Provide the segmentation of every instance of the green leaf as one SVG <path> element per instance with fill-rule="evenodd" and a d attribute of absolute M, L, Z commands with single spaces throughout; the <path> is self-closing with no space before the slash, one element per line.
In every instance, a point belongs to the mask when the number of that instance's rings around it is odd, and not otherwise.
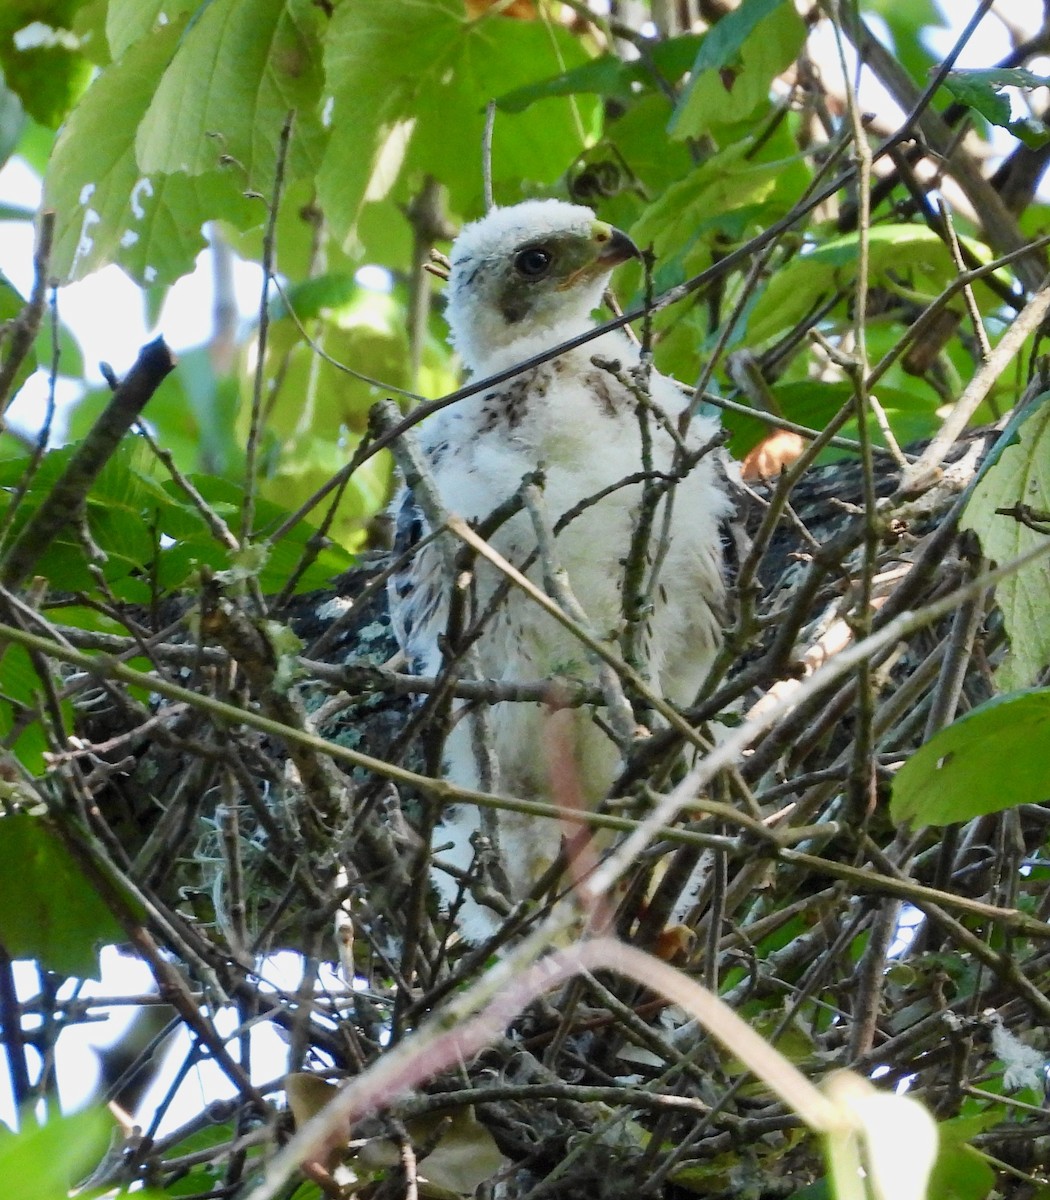
<path fill-rule="evenodd" d="M 318 355 L 289 316 L 273 322 L 267 347 L 267 356 L 281 373 L 281 388 L 273 393 L 268 405 L 267 426 L 285 443 L 292 438 L 316 434 L 335 442 L 342 428 L 364 431 L 370 406 L 384 395 L 382 390 L 357 379 Z M 349 278 L 340 283 L 336 277 L 328 276 L 307 283 L 288 296 L 301 321 L 305 318 L 299 303 L 326 313 L 326 318 L 315 331 L 315 342 L 329 358 L 395 388 L 408 386 L 408 344 L 399 306 L 392 297 L 362 289 Z"/>
<path fill-rule="evenodd" d="M 41 1127 L 28 1121 L 17 1135 L 0 1124 L 0 1178 L 7 1179 L 17 1200 L 66 1200 L 73 1188 L 99 1161 L 115 1128 L 112 1118 L 104 1109 L 94 1108 L 71 1115 L 53 1118 Z"/>
<path fill-rule="evenodd" d="M 224 1155 L 205 1156 L 204 1151 L 215 1151 L 229 1142 L 235 1135 L 235 1127 L 227 1123 L 221 1123 L 194 1129 L 188 1136 L 178 1139 L 173 1146 L 175 1153 L 187 1161 L 199 1161 L 201 1165 L 169 1179 L 162 1194 L 155 1200 L 170 1200 L 175 1197 L 191 1197 L 220 1188 L 224 1178 Z M 253 1146 L 247 1149 L 247 1161 L 257 1160 L 263 1152 L 263 1147 Z M 317 1191 L 315 1200 L 323 1200 L 321 1193 Z"/>
<path fill-rule="evenodd" d="M 27 117 L 16 152 L 36 175 L 43 176 L 47 163 L 55 138 L 54 131 Z"/>
<path fill-rule="evenodd" d="M 592 93 L 626 102 L 636 98 L 635 83 L 653 88 L 658 80 L 676 82 L 692 65 L 702 39 L 700 35 L 690 34 L 655 43 L 650 50 L 648 59 L 638 59 L 628 62 L 613 54 L 602 55 L 573 69 L 505 94 L 496 100 L 497 108 L 507 112 L 520 112 L 537 101 L 548 97 Z"/>
<path fill-rule="evenodd" d="M 722 126 L 736 125 L 752 118 L 762 104 L 768 105 L 771 82 L 796 59 L 805 39 L 805 26 L 790 0 L 746 0 L 742 5 L 720 21 L 704 39 L 694 64 L 691 82 L 678 104 L 669 126 L 671 136 L 678 139 L 694 137 Z"/>
<path fill-rule="evenodd" d="M 1041 76 L 1022 68 L 995 68 L 950 71 L 943 84 L 956 100 L 976 111 L 992 124 L 1007 129 L 1031 148 L 1037 148 L 1050 140 L 1050 128 L 1043 121 L 1031 116 L 1012 121 L 1010 98 L 1001 90 L 1008 87 L 1031 89 L 1050 85 L 1050 76 Z"/>
<path fill-rule="evenodd" d="M 949 72 L 943 84 L 958 101 L 978 112 L 993 124 L 1004 127 L 1009 127 L 1011 108 L 1009 97 L 1002 94 L 1002 89 L 1009 87 L 1028 89 L 1050 85 L 1050 77 L 1037 75 L 1025 69 L 994 68 L 990 69 L 960 69 Z"/>
<path fill-rule="evenodd" d="M 619 117 L 607 123 L 606 137 L 588 157 L 593 161 L 607 161 L 617 173 L 625 165 L 631 175 L 641 182 L 647 194 L 660 197 L 670 184 L 684 177 L 694 166 L 688 147 L 681 143 L 669 141 L 665 136 L 654 136 L 654 130 L 662 130 L 667 118 L 667 99 L 662 95 L 649 93 L 634 101 Z M 633 224 L 634 219 L 617 216 L 613 222 L 624 228 Z M 613 147 L 612 153 L 603 152 L 606 146 Z"/>
<path fill-rule="evenodd" d="M 742 59 L 742 51 L 744 44 L 761 22 L 784 4 L 784 0 L 744 0 L 741 4 L 718 21 L 704 38 L 693 64 L 692 71 L 694 76 L 709 70 L 718 70 Z"/>
<path fill-rule="evenodd" d="M 83 0 L 73 19 L 73 29 L 79 40 L 79 49 L 96 67 L 106 67 L 111 61 L 111 57 L 105 31 L 108 0 Z"/>
<path fill-rule="evenodd" d="M 1013 516 L 997 513 L 996 509 L 1013 509 L 1018 505 L 1027 505 L 1037 514 L 1050 512 L 1050 392 L 1041 398 L 1040 407 L 1021 423 L 1016 441 L 1006 447 L 976 486 L 962 518 L 962 526 L 976 532 L 985 556 L 1000 565 L 1048 542 L 1049 535 Z M 997 682 L 1006 690 L 1030 685 L 1050 660 L 1050 590 L 1047 586 L 1047 562 L 1043 558 L 1023 568 L 997 584 L 996 597 L 1010 642 L 1010 652 L 997 674 Z"/>
<path fill-rule="evenodd" d="M 1050 743 L 1050 688 L 1000 695 L 970 711 L 933 737 L 908 760 L 894 778 L 890 813 L 895 822 L 909 821 L 922 825 L 947 825 L 1028 803 L 1040 803 L 1050 798 L 1050 759 L 1045 750 Z"/>
<path fill-rule="evenodd" d="M 316 537 L 316 528 L 305 522 L 300 522 L 272 547 L 259 577 L 264 592 L 277 593 L 282 589 L 308 546 Z M 243 488 L 240 484 L 212 476 L 192 476 L 192 482 L 206 501 L 224 517 L 236 535 L 240 533 L 240 512 L 243 499 Z M 352 564 L 354 558 L 338 545 L 324 548 L 298 584 L 297 591 L 323 587 Z M 260 537 L 279 525 L 287 515 L 287 508 L 261 497 L 257 502 L 255 527 Z M 191 554 L 199 554 L 198 561 L 208 562 L 220 569 L 230 566 L 229 555 L 208 536 L 193 541 Z M 168 554 L 175 555 L 180 563 L 185 562 L 185 548 L 190 545 L 189 539 L 181 538 L 180 543 L 161 553 L 162 563 Z M 172 496 L 180 495 L 175 484 L 168 481 L 163 488 Z"/>
<path fill-rule="evenodd" d="M 320 10 L 308 0 L 212 0 L 189 26 L 166 70 L 139 128 L 136 142 L 138 162 L 145 173 L 201 175 L 228 161 L 243 186 L 270 196 L 273 190 L 281 131 L 289 112 L 294 110 L 291 146 L 285 169 L 287 180 L 313 173 L 319 160 L 323 133 L 316 111 L 321 90 Z"/>
<path fill-rule="evenodd" d="M 1034 117 L 1029 116 L 1016 120 L 1010 121 L 1007 127 L 1009 131 L 1030 149 L 1037 149 L 1047 144 L 1050 139 L 1050 127 L 1045 122 Z"/>
<path fill-rule="evenodd" d="M 852 385 L 846 382 L 808 380 L 777 385 L 772 388 L 772 394 L 785 418 L 810 428 L 822 429 L 853 395 Z M 937 414 L 939 402 L 935 394 L 880 386 L 876 393 L 898 442 L 908 444 L 930 436 L 940 424 Z M 735 413 L 725 413 L 723 423 L 730 432 L 729 450 L 737 458 L 742 458 L 771 432 L 769 422 Z M 817 460 L 820 465 L 850 456 L 848 450 L 830 448 Z M 876 444 L 885 445 L 885 439 L 873 415 L 868 417 L 870 434 Z M 858 423 L 853 418 L 841 429 L 841 436 L 856 440 Z"/>
<path fill-rule="evenodd" d="M 776 271 L 749 315 L 747 333 L 749 344 L 760 343 L 793 326 L 817 303 L 838 289 L 850 286 L 855 275 L 859 243 L 859 234 L 851 233 L 829 240 L 794 258 Z M 931 295 L 957 274 L 951 255 L 939 237 L 925 226 L 906 224 L 886 224 L 873 227 L 868 233 L 868 260 L 873 283 L 877 281 L 892 289 L 904 280 L 915 290 L 921 281 L 929 283 Z M 963 242 L 981 262 L 989 259 L 987 247 L 964 237 Z M 979 284 L 974 287 L 978 300 L 987 301 L 990 293 Z"/>
<path fill-rule="evenodd" d="M 43 819 L 20 813 L 0 816 L 0 938 L 11 957 L 37 960 L 47 969 L 78 978 L 100 978 L 97 951 L 99 945 L 122 940 L 123 930 L 84 877 L 69 851 Z"/>
<path fill-rule="evenodd" d="M 767 222 L 787 211 L 798 198 L 807 183 L 808 173 L 799 158 L 782 161 L 752 161 L 749 156 L 753 148 L 753 141 L 744 140 L 715 154 L 692 170 L 686 177 L 670 185 L 656 201 L 648 207 L 630 232 L 639 246 L 652 246 L 662 268 L 672 259 L 679 258 L 685 265 L 681 275 L 700 269 L 710 261 L 696 261 L 691 257 L 697 244 L 708 245 L 713 236 L 740 231 L 739 216 L 746 211 Z"/>
<path fill-rule="evenodd" d="M 561 27 L 492 16 L 468 20 L 462 0 L 386 0 L 381 4 L 342 3 L 335 8 L 326 39 L 325 71 L 333 93 L 330 141 L 318 180 L 321 203 L 339 239 L 355 232 L 366 201 L 408 197 L 413 183 L 427 173 L 449 187 L 451 208 L 467 215 L 481 210 L 481 149 L 485 101 L 572 68 L 587 60 L 580 42 Z M 497 196 L 519 199 L 525 186 L 551 184 L 581 150 L 597 106 L 591 101 L 553 97 L 531 105 L 525 112 L 496 119 L 492 175 Z"/>
<path fill-rule="evenodd" d="M 1009 123 L 1011 112 L 1011 105 L 1009 97 L 1002 94 L 999 85 L 995 85 L 986 77 L 990 72 L 957 71 L 948 73 L 943 85 L 951 92 L 955 99 L 973 109 L 993 124 L 1004 127 Z"/>
<path fill-rule="evenodd" d="M 605 54 L 572 70 L 515 90 L 504 95 L 497 100 L 497 108 L 508 113 L 520 113 L 537 101 L 545 98 L 583 93 L 592 93 L 608 97 L 624 98 L 630 95 L 631 72 L 617 55 Z"/>
<path fill-rule="evenodd" d="M 52 128 L 57 127 L 87 86 L 92 72 L 92 63 L 80 50 L 80 39 L 73 27 L 75 15 L 84 0 L 8 0 L 0 9 L 0 64 L 8 87 L 19 97 L 26 112 L 37 121 Z"/>
<path fill-rule="evenodd" d="M 188 271 L 205 242 L 200 230 L 206 217 L 221 214 L 244 226 L 264 216 L 262 205 L 245 200 L 232 173 L 217 172 L 192 178 L 184 174 L 150 176 L 141 174 L 135 156 L 136 128 L 151 103 L 156 82 L 174 53 L 182 26 L 174 21 L 134 45 L 119 62 L 100 74 L 56 139 L 45 183 L 45 205 L 58 213 L 52 268 L 67 280 L 78 279 L 108 262 L 117 262 L 139 283 L 169 282 Z"/>
<path fill-rule="evenodd" d="M 191 13 L 199 6 L 199 0 L 109 0 L 106 16 L 106 34 L 113 60 L 119 59 L 127 49 L 140 39 L 162 25 L 170 23 L 174 18 Z"/>
<path fill-rule="evenodd" d="M 972 1138 L 983 1132 L 997 1121 L 993 1111 L 976 1118 L 955 1118 L 939 1123 L 940 1151 L 929 1182 L 928 1196 L 948 1200 L 982 1200 L 991 1194 L 996 1182 L 996 1174 L 982 1155 L 967 1143 Z"/>
<path fill-rule="evenodd" d="M 352 274 L 343 272 L 318 275 L 287 288 L 271 302 L 271 319 L 277 320 L 287 317 L 293 312 L 302 323 L 320 315 L 326 310 L 342 307 L 350 303 L 360 295 L 362 289 Z"/>
<path fill-rule="evenodd" d="M 21 732 L 12 743 L 12 752 L 32 775 L 41 775 L 45 768 L 44 754 L 51 748 L 44 729 L 36 716 L 42 705 L 42 684 L 28 652 L 20 646 L 9 645 L 0 660 L 0 735 L 6 739 L 18 728 Z M 68 719 L 70 705 L 62 704 L 63 711 Z"/>
<path fill-rule="evenodd" d="M 202 519 L 186 502 L 175 501 L 151 474 L 154 467 L 152 453 L 141 438 L 127 437 L 107 462 L 88 493 L 86 508 L 92 537 L 106 557 L 101 565 L 105 581 L 122 597 L 137 603 L 148 602 L 151 595 L 147 580 L 164 534 L 179 537 L 188 528 L 197 535 L 205 528 Z M 98 583 L 91 575 L 81 540 L 72 531 L 64 531 L 43 554 L 36 570 L 65 591 L 83 590 L 95 595 Z M 63 471 L 76 447 L 69 446 L 47 453 L 40 463 L 33 483 L 20 504 L 13 526 L 15 532 L 22 528 Z M 28 462 L 24 456 L 0 461 L 0 488 L 14 488 L 19 483 Z"/>

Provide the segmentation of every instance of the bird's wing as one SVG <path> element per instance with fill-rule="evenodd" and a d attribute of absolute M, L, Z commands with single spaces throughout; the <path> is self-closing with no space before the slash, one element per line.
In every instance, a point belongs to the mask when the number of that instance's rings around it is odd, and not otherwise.
<path fill-rule="evenodd" d="M 409 670 L 416 675 L 432 676 L 440 670 L 442 657 L 439 640 L 448 623 L 448 599 L 441 555 L 434 541 L 423 543 L 428 531 L 424 517 L 411 492 L 406 487 L 397 508 L 394 545 L 394 561 L 410 556 L 405 566 L 392 572 L 388 587 L 391 620 L 395 636 L 408 661 Z"/>

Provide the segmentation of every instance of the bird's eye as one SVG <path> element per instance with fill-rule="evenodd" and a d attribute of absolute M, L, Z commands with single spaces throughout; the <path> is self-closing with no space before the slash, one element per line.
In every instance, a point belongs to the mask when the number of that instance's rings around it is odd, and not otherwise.
<path fill-rule="evenodd" d="M 521 275 L 529 279 L 538 279 L 546 273 L 552 261 L 552 254 L 541 247 L 529 247 L 519 252 L 514 259 L 515 268 Z"/>

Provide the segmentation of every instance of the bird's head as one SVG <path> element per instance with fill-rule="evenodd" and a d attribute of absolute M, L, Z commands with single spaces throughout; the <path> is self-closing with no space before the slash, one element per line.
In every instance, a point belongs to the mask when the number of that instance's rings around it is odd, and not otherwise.
<path fill-rule="evenodd" d="M 640 253 L 627 235 L 596 218 L 590 209 L 554 200 L 538 200 L 496 210 L 464 228 L 453 245 L 446 314 L 453 343 L 468 368 L 481 375 L 533 355 L 588 328 L 613 268 Z"/>

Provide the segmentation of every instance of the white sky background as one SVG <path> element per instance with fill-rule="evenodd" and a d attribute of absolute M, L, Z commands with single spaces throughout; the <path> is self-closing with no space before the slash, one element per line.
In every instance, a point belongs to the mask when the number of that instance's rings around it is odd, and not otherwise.
<path fill-rule="evenodd" d="M 95 387 L 104 382 L 97 363 L 107 361 L 120 376 L 128 371 L 143 344 L 160 333 L 176 352 L 206 343 L 212 332 L 214 292 L 207 250 L 199 258 L 195 272 L 172 287 L 155 327 L 147 327 L 142 293 L 117 267 L 110 267 L 59 291 L 59 312 L 82 346 L 89 383 Z M 124 1030 L 130 1011 L 118 1008 L 106 1021 L 64 1032 L 59 1057 L 59 1090 L 66 1110 L 77 1107 L 93 1089 L 97 1066 L 90 1046 L 109 1044 Z M 232 1088 L 214 1066 L 205 1064 L 192 1071 L 160 1131 L 170 1131 L 209 1101 L 232 1095 Z M 0 269 L 24 295 L 32 286 L 32 234 L 23 223 L 0 222 Z M 140 964 L 107 948 L 102 961 L 103 985 L 86 984 L 81 995 L 136 995 L 151 989 L 150 973 Z M 1003 24 L 993 15 L 988 17 L 959 60 L 959 66 L 986 66 L 1005 56 L 1011 47 Z M 41 198 L 40 180 L 17 158 L 0 170 L 0 201 L 36 209 Z M 265 1022 L 254 1029 L 254 1076 L 259 1082 L 279 1076 L 284 1068 L 284 1043 Z M 43 420 L 48 386 L 46 374 L 41 371 L 26 386 L 9 414 L 18 427 L 34 432 Z M 236 299 L 243 318 L 252 319 L 258 310 L 262 279 L 257 264 L 237 262 L 234 275 Z M 932 49 L 944 55 L 973 10 L 972 0 L 939 0 L 950 27 L 935 32 Z M 1013 23 L 1026 31 L 1041 27 L 1042 0 L 1009 0 L 1001 5 Z M 299 977 L 295 956 L 281 955 L 263 965 L 266 975 L 283 988 L 295 989 Z M 862 78 L 860 97 L 862 108 L 892 117 L 897 108 L 868 75 Z M 837 51 L 827 25 L 813 47 L 830 78 L 837 74 Z M 12 1125 L 14 1115 L 3 1062 L 0 1058 L 0 1119 Z M 145 1121 L 171 1082 L 166 1071 L 146 1096 L 140 1112 Z M 56 395 L 60 411 L 79 396 L 79 387 L 70 380 L 59 380 Z M 35 970 L 19 968 L 20 989 L 26 998 L 37 992 Z M 1050 74 L 1050 59 L 1034 63 L 1034 71 Z M 331 988 L 339 986 L 333 975 L 325 980 Z M 224 1030 L 234 1027 L 231 1020 L 220 1024 Z M 1003 145 L 1013 144 L 1003 130 Z"/>

